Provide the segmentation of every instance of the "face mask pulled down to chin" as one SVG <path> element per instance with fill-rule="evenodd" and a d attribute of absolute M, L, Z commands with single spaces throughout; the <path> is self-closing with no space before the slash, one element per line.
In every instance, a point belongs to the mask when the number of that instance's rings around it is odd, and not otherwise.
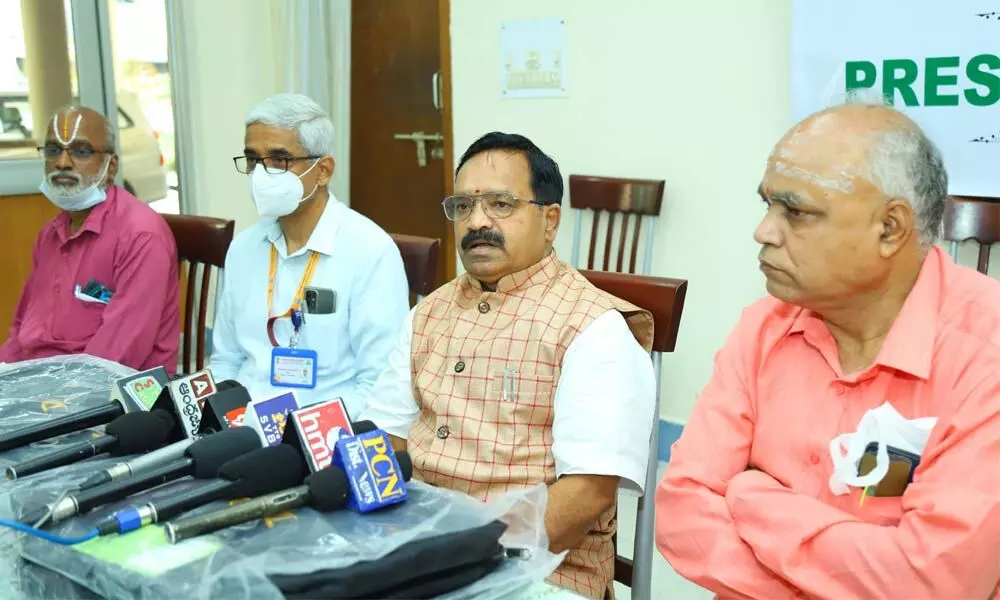
<path fill-rule="evenodd" d="M 289 171 L 278 174 L 268 173 L 262 165 L 258 164 L 254 169 L 249 178 L 249 190 L 259 215 L 263 219 L 269 219 L 273 220 L 293 213 L 301 203 L 311 198 L 318 188 L 318 182 L 308 196 L 303 197 L 304 187 L 300 179 L 318 164 L 318 160 L 301 175 L 297 175 Z"/>
<path fill-rule="evenodd" d="M 52 173 L 45 176 L 39 188 L 41 192 L 57 207 L 68 212 L 76 212 L 90 209 L 106 200 L 106 192 L 104 184 L 110 163 L 110 158 L 105 161 L 101 172 L 95 179 L 86 185 L 81 178 L 76 185 L 68 186 L 53 185 L 49 179 L 59 176 L 75 176 L 79 179 L 79 175 L 63 173 Z"/>

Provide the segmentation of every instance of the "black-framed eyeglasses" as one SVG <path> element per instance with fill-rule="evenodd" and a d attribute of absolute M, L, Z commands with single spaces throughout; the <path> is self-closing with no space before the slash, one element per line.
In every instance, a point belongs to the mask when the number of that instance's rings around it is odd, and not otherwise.
<path fill-rule="evenodd" d="M 50 161 L 59 159 L 63 152 L 67 152 L 71 160 L 75 162 L 80 161 L 86 161 L 98 155 L 106 154 L 107 152 L 96 149 L 90 146 L 74 146 L 66 148 L 55 145 L 45 145 L 37 148 L 41 156 L 45 159 Z"/>
<path fill-rule="evenodd" d="M 292 156 L 280 156 L 258 157 L 241 156 L 233 157 L 234 164 L 238 172 L 249 175 L 253 172 L 257 165 L 263 165 L 266 172 L 270 174 L 280 174 L 288 171 L 291 164 L 296 161 L 307 160 L 316 160 L 323 157 L 310 155 L 298 157 Z"/>
<path fill-rule="evenodd" d="M 445 198 L 442 203 L 446 218 L 452 221 L 463 221 L 469 218 L 473 212 L 477 202 L 481 203 L 484 213 L 492 219 L 503 219 L 512 215 L 520 204 L 534 204 L 545 207 L 545 203 L 535 200 L 522 199 L 509 192 L 498 191 L 474 195 L 455 195 Z"/>

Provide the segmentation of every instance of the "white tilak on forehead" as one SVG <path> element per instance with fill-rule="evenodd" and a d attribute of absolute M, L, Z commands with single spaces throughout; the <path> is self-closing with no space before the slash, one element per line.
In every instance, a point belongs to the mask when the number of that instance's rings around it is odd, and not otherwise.
<path fill-rule="evenodd" d="M 798 144 L 798 135 L 794 134 L 784 145 L 776 150 L 772 157 L 775 170 L 780 175 L 805 181 L 816 186 L 845 193 L 849 193 L 854 191 L 852 180 L 853 174 L 842 168 L 835 178 L 822 177 L 818 174 L 786 162 L 781 159 L 786 159 L 793 163 L 798 154 L 807 150 L 800 150 L 795 148 Z"/>
<path fill-rule="evenodd" d="M 62 130 L 60 130 L 59 123 L 58 112 L 54 117 L 54 125 L 53 127 L 56 138 L 62 145 L 67 146 L 73 142 L 78 134 L 79 129 L 83 119 L 83 115 L 78 113 L 75 122 L 70 132 L 69 118 L 64 116 Z"/>
<path fill-rule="evenodd" d="M 822 177 L 814 173 L 800 167 L 788 165 L 780 161 L 774 163 L 775 171 L 779 174 L 786 177 L 802 180 L 819 187 L 833 190 L 844 193 L 849 193 L 854 191 L 854 187 L 846 173 L 841 173 L 842 178 L 834 179 Z"/>

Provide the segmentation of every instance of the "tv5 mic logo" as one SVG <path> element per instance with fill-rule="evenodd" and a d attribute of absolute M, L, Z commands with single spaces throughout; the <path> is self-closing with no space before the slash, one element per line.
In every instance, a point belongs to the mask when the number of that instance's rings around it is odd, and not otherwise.
<path fill-rule="evenodd" d="M 174 399 L 181 420 L 190 437 L 194 435 L 200 423 L 205 400 L 218 390 L 210 371 L 206 369 L 185 377 L 180 378 L 170 382 L 171 395 Z"/>

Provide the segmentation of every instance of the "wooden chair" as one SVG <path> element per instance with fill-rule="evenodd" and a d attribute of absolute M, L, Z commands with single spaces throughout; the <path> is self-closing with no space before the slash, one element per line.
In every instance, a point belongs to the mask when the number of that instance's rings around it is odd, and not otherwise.
<path fill-rule="evenodd" d="M 631 598 L 638 600 L 649 600 L 651 592 L 651 575 L 654 550 L 654 500 L 657 483 L 660 388 L 662 373 L 662 353 L 674 351 L 688 285 L 686 280 L 596 271 L 580 271 L 595 286 L 619 298 L 649 311 L 654 318 L 654 336 L 651 356 L 656 378 L 655 421 L 650 441 L 650 451 L 643 496 L 638 499 L 635 534 L 632 561 L 617 555 L 615 562 L 615 580 L 631 588 Z"/>
<path fill-rule="evenodd" d="M 399 234 L 390 234 L 398 247 L 402 257 L 410 291 L 416 298 L 416 302 L 420 302 L 425 296 L 435 289 L 435 281 L 438 270 L 438 256 L 441 243 L 439 239 Z"/>
<path fill-rule="evenodd" d="M 583 210 L 593 210 L 594 214 L 590 237 L 587 269 L 624 272 L 624 261 L 630 217 L 635 216 L 628 269 L 627 273 L 636 273 L 636 261 L 643 220 L 647 221 L 644 256 L 641 274 L 649 274 L 651 267 L 655 218 L 660 214 L 665 184 L 663 180 L 625 179 L 577 175 L 569 175 L 569 198 L 571 208 L 576 208 L 571 263 L 578 268 L 583 268 L 580 262 L 580 250 Z M 603 268 L 595 266 L 595 254 L 602 213 L 607 213 L 608 217 L 604 248 Z M 611 269 L 611 257 L 616 217 L 619 213 L 622 217 L 617 253 L 617 268 Z"/>
<path fill-rule="evenodd" d="M 205 363 L 206 323 L 212 266 L 220 269 L 224 267 L 226 254 L 234 236 L 235 221 L 200 216 L 163 214 L 177 242 L 178 258 L 181 263 L 181 281 L 184 297 L 181 308 L 183 337 L 180 372 L 189 373 L 203 369 Z M 202 272 L 197 310 L 194 310 L 194 293 L 198 281 L 199 263 Z M 197 344 L 194 363 L 192 363 L 192 349 Z M 196 315 L 195 335 L 192 335 L 192 327 Z"/>
<path fill-rule="evenodd" d="M 955 196 L 948 198 L 943 219 L 943 238 L 951 242 L 950 253 L 953 259 L 957 261 L 959 243 L 971 239 L 975 240 L 979 246 L 977 270 L 985 275 L 988 271 L 991 245 L 1000 241 L 1000 198 Z"/>

